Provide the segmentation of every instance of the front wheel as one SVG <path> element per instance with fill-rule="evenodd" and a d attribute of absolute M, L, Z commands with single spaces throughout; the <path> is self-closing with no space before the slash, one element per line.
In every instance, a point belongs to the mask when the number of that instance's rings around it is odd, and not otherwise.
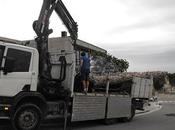
<path fill-rule="evenodd" d="M 14 129 L 19 130 L 36 130 L 40 125 L 42 117 L 42 113 L 40 109 L 37 105 L 29 103 L 25 103 L 27 104 L 20 105 L 17 109 L 12 118 L 12 125 Z"/>

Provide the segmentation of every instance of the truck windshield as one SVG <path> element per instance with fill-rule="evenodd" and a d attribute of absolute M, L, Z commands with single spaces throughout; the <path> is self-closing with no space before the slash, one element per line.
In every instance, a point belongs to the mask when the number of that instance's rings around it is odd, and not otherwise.
<path fill-rule="evenodd" d="M 4 51 L 5 47 L 1 45 L 0 46 L 0 67 L 2 67 L 2 62 Z"/>

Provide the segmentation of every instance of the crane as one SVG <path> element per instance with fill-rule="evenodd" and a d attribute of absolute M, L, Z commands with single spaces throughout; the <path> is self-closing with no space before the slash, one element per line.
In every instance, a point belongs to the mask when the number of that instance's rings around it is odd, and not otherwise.
<path fill-rule="evenodd" d="M 43 2 L 42 6 L 38 20 L 34 21 L 33 26 L 33 28 L 37 36 L 38 37 L 34 40 L 37 42 L 37 47 L 39 54 L 39 75 L 40 77 L 48 80 L 52 80 L 51 73 L 51 65 L 49 57 L 48 46 L 48 39 L 49 35 L 54 31 L 51 29 L 49 29 L 49 21 L 51 14 L 52 16 L 53 11 L 55 11 L 67 28 L 69 33 L 75 45 L 76 42 L 78 29 L 77 23 L 74 20 L 65 6 L 61 0 L 43 0 Z"/>

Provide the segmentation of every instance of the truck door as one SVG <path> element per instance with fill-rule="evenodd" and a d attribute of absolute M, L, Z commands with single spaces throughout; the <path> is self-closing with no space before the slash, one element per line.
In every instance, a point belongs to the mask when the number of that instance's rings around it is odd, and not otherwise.
<path fill-rule="evenodd" d="M 4 54 L 5 46 L 0 45 L 0 79 L 1 77 L 2 65 L 3 58 Z M 1 85 L 1 84 L 0 83 L 0 85 Z"/>
<path fill-rule="evenodd" d="M 31 61 L 32 53 L 26 49 L 25 51 L 25 49 L 6 47 L 6 48 L 4 52 L 4 56 L 2 61 L 2 65 L 0 81 L 0 96 L 14 96 L 24 89 L 24 88 L 29 87 L 29 91 L 30 90 L 31 80 L 32 73 L 30 72 L 31 68 Z"/>

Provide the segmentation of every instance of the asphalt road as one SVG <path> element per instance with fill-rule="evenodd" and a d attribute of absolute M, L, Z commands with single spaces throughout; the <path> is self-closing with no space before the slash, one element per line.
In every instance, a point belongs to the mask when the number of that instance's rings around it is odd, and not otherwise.
<path fill-rule="evenodd" d="M 137 116 L 130 122 L 125 123 L 117 122 L 115 124 L 109 125 L 105 125 L 101 122 L 103 121 L 89 122 L 74 123 L 72 126 L 72 130 L 117 130 L 115 129 L 122 130 L 174 130 L 175 128 L 175 96 L 160 95 L 159 101 L 160 100 L 164 102 L 161 102 L 162 106 L 163 107 L 159 110 L 151 113 L 138 116 Z M 46 127 L 41 127 L 41 129 L 39 130 L 58 130 L 62 128 L 60 128 L 56 126 L 53 127 L 49 126 L 48 127 L 44 126 Z M 171 101 L 173 102 L 168 102 Z"/>
<path fill-rule="evenodd" d="M 138 116 L 137 116 L 130 122 L 125 123 L 117 122 L 111 125 L 105 125 L 101 122 L 103 121 L 87 122 L 75 123 L 73 124 L 71 129 L 74 130 L 117 130 L 115 129 L 122 130 L 174 130 L 175 128 L 175 96 L 170 98 L 165 96 L 158 99 L 162 101 L 161 103 L 162 105 L 162 109 L 159 110 L 151 113 Z M 61 130 L 62 128 L 54 123 L 50 125 L 49 124 L 45 124 L 41 126 L 40 130 Z M 11 126 L 9 125 L 9 121 L 0 120 L 0 130 L 12 130 Z"/>
<path fill-rule="evenodd" d="M 133 121 L 126 123 L 117 123 L 112 125 L 106 126 L 98 123 L 96 124 L 91 125 L 90 123 L 85 125 L 85 127 L 82 123 L 82 125 L 76 125 L 72 128 L 75 130 L 111 130 L 117 130 L 115 129 L 122 130 L 174 130 L 175 128 L 175 103 L 162 103 L 163 105 L 162 109 L 158 111 L 145 115 L 140 116 L 136 116 L 133 120 Z"/>

